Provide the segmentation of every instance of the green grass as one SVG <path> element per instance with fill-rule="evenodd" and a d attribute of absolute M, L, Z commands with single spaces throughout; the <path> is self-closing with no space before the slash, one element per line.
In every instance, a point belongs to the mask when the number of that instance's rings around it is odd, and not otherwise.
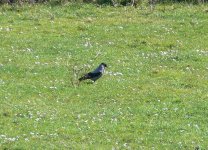
<path fill-rule="evenodd" d="M 147 8 L 142 10 L 129 7 L 98 7 L 91 5 L 82 5 L 68 4 L 64 6 L 51 7 L 44 5 L 24 6 L 20 7 L 2 6 L 0 8 L 0 115 L 0 149 L 192 149 L 196 148 L 207 149 L 208 129 L 207 125 L 208 119 L 208 41 L 208 20 L 207 5 L 195 6 L 181 5 L 159 6 L 152 12 Z M 84 73 L 93 69 L 101 62 L 107 63 L 108 67 L 104 76 L 94 84 L 83 82 L 78 86 L 76 79 Z"/>

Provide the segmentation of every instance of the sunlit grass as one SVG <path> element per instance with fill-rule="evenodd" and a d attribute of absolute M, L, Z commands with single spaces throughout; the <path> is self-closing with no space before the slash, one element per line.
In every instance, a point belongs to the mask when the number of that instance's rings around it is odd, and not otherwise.
<path fill-rule="evenodd" d="M 68 4 L 64 6 L 51 7 L 43 5 L 25 6 L 20 7 L 0 6 L 0 95 L 1 101 L 0 118 L 0 149 L 134 149 L 192 149 L 197 148 L 208 149 L 207 141 L 208 131 L 207 125 L 208 89 L 208 35 L 208 14 L 205 10 L 207 6 L 186 6 L 181 5 L 159 6 L 152 12 L 147 7 L 142 10 L 129 7 L 98 7 L 91 5 L 82 5 Z M 108 63 L 108 67 L 104 76 L 94 84 L 84 82 L 79 85 L 76 80 L 82 74 L 95 68 L 102 62 Z"/>

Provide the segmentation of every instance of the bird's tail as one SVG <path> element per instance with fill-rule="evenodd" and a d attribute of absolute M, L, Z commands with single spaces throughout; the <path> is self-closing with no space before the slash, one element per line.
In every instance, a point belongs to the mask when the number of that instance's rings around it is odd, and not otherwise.
<path fill-rule="evenodd" d="M 79 81 L 80 81 L 84 80 L 82 76 L 80 79 L 79 77 Z"/>
<path fill-rule="evenodd" d="M 80 78 L 79 77 L 79 81 L 85 80 L 85 76 L 84 76 Z"/>
<path fill-rule="evenodd" d="M 80 81 L 84 80 L 89 79 L 89 72 L 87 75 L 86 73 L 83 77 L 79 78 L 79 82 Z"/>

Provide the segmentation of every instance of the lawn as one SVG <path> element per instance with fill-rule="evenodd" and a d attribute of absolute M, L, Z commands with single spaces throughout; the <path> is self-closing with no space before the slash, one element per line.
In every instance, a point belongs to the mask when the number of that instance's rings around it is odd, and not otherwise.
<path fill-rule="evenodd" d="M 67 4 L 59 6 L 40 5 L 15 6 L 0 6 L 0 119 L 0 149 L 139 149 L 208 149 L 208 35 L 208 12 L 207 5 L 187 5 L 183 4 L 165 5 L 158 5 L 153 12 L 147 7 L 140 8 L 124 7 L 97 6 L 88 4 Z M 102 61 L 109 65 L 103 77 L 95 83 L 88 81 L 78 83 L 77 79 L 84 73 L 92 70 L 98 66 Z"/>

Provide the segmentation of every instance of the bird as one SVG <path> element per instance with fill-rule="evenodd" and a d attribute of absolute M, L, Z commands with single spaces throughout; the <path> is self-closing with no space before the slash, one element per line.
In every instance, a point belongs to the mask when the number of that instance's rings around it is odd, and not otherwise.
<path fill-rule="evenodd" d="M 84 80 L 89 79 L 95 82 L 97 80 L 102 76 L 105 70 L 105 68 L 108 66 L 104 63 L 101 63 L 95 70 L 86 74 L 80 78 L 79 77 L 79 81 L 83 81 Z"/>

